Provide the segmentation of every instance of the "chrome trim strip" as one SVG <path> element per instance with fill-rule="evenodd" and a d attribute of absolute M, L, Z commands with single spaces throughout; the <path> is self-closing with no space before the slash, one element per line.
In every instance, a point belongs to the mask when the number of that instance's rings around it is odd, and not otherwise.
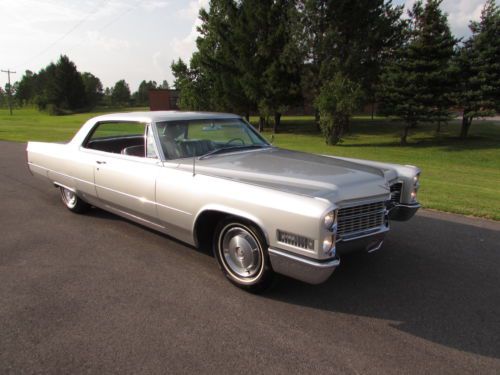
<path fill-rule="evenodd" d="M 353 241 L 358 239 L 363 238 L 381 233 L 389 232 L 390 228 L 384 225 L 379 228 L 379 229 L 374 231 L 374 229 L 370 232 L 365 231 L 359 232 L 360 236 L 355 233 L 352 234 L 356 236 L 351 238 L 350 237 L 344 238 L 340 238 L 335 242 L 346 242 Z"/>
<path fill-rule="evenodd" d="M 191 216 L 194 214 L 179 209 L 162 204 L 155 202 L 149 200 L 143 197 L 139 197 L 123 192 L 110 188 L 95 184 L 96 188 L 99 188 L 114 192 L 115 193 L 123 195 L 137 200 L 141 202 L 142 203 L 150 204 L 154 204 L 171 210 L 185 214 L 189 216 Z"/>
<path fill-rule="evenodd" d="M 76 194 L 77 194 L 77 193 L 74 189 L 62 184 L 55 182 L 54 181 L 54 185 L 57 187 L 61 187 L 66 189 Z"/>
<path fill-rule="evenodd" d="M 415 203 L 404 204 L 400 203 L 395 205 L 391 210 L 398 207 L 407 208 L 416 209 L 421 208 L 421 204 L 417 202 Z"/>
<path fill-rule="evenodd" d="M 366 252 L 370 253 L 374 252 L 378 250 L 382 247 L 384 241 L 382 239 L 379 244 L 373 248 L 370 249 Z"/>
<path fill-rule="evenodd" d="M 363 199 L 350 200 L 338 202 L 337 205 L 338 209 L 350 208 L 365 205 L 376 203 L 384 202 L 388 200 L 390 195 L 389 191 L 387 194 L 374 196 Z"/>
<path fill-rule="evenodd" d="M 138 216 L 131 214 L 130 213 L 109 205 L 104 205 L 108 210 L 112 212 L 115 211 L 119 213 L 123 216 L 130 217 L 131 219 L 135 219 L 137 221 L 143 222 L 148 224 L 162 229 L 166 229 L 167 228 L 163 226 L 150 221 Z"/>
<path fill-rule="evenodd" d="M 298 256 L 273 248 L 268 248 L 268 252 L 271 254 L 284 257 L 291 260 L 310 266 L 322 269 L 323 268 L 329 268 L 338 266 L 340 264 L 340 260 L 336 258 L 325 262 L 321 262 L 314 260 L 305 258 Z"/>

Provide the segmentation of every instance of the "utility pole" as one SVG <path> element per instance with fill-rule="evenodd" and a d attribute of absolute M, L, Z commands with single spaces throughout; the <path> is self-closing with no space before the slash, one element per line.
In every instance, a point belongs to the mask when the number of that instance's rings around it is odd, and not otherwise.
<path fill-rule="evenodd" d="M 6 69 L 8 70 L 2 70 L 0 71 L 8 74 L 8 102 L 10 114 L 12 117 L 12 102 L 11 98 L 12 88 L 10 79 L 10 75 L 17 73 L 14 71 L 10 71 L 10 69 Z"/>

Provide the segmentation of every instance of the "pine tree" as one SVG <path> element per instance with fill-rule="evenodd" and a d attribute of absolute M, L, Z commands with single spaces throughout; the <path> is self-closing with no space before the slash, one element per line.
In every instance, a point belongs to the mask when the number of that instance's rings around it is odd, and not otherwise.
<path fill-rule="evenodd" d="M 85 105 L 85 89 L 82 78 L 75 65 L 67 56 L 62 55 L 55 66 L 54 83 L 52 87 L 53 100 L 51 104 L 55 105 L 58 111 L 64 111 L 68 110 L 72 111 L 82 109 Z"/>
<path fill-rule="evenodd" d="M 463 108 L 462 124 L 460 134 L 460 138 L 466 138 L 474 118 L 491 115 L 500 110 L 500 10 L 493 0 L 488 0 L 483 7 L 480 22 L 471 22 L 469 26 L 473 35 L 463 44 L 456 59 L 456 64 L 460 74 L 459 89 L 456 99 L 458 105 Z"/>
<path fill-rule="evenodd" d="M 227 111 L 243 113 L 248 117 L 250 111 L 255 108 L 246 95 L 239 80 L 240 74 L 237 63 L 237 45 L 236 36 L 239 23 L 239 8 L 233 0 L 211 0 L 209 10 L 201 9 L 199 15 L 201 23 L 198 29 L 200 37 L 196 40 L 198 51 L 194 53 L 190 62 L 190 68 L 195 69 L 199 86 L 209 87 L 210 93 L 209 97 L 210 101 L 209 106 L 211 110 Z"/>
<path fill-rule="evenodd" d="M 274 133 L 278 132 L 282 113 L 290 106 L 297 104 L 301 100 L 300 79 L 300 69 L 302 57 L 299 52 L 292 27 L 296 14 L 295 1 L 283 0 L 277 0 L 263 6 L 264 17 L 260 18 L 262 22 L 262 43 L 257 50 L 258 58 L 264 62 L 264 68 L 259 78 L 261 88 L 263 94 L 258 101 L 258 108 L 261 116 L 271 115 L 274 117 L 273 128 Z"/>
<path fill-rule="evenodd" d="M 447 17 L 440 9 L 441 0 L 428 0 L 424 5 L 421 0 L 416 2 L 410 13 L 410 26 L 406 32 L 406 43 L 396 51 L 391 61 L 384 70 L 381 76 L 378 94 L 381 112 L 387 115 L 392 115 L 400 118 L 406 123 L 401 138 L 401 144 L 406 144 L 408 134 L 410 129 L 416 127 L 418 122 L 439 122 L 446 121 L 450 116 L 448 109 L 451 102 L 454 80 L 453 71 L 450 64 L 456 42 L 451 33 L 447 21 Z"/>

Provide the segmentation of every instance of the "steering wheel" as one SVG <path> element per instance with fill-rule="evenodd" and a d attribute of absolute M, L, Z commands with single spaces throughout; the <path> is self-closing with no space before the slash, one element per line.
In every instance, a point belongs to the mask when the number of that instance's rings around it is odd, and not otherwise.
<path fill-rule="evenodd" d="M 243 139 L 238 137 L 234 138 L 233 138 L 229 140 L 225 143 L 225 145 L 229 145 L 235 142 L 240 142 L 241 145 L 245 145 L 245 143 Z"/>

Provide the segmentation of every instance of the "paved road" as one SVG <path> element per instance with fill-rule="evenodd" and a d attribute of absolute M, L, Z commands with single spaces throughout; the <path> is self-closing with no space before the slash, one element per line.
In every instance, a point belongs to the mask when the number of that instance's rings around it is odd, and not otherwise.
<path fill-rule="evenodd" d="M 174 240 L 99 210 L 85 216 L 72 214 L 62 206 L 56 190 L 40 183 L 29 175 L 24 163 L 24 144 L 0 143 L 0 373 L 131 373 L 345 373 L 500 373 L 500 224 L 450 215 L 422 212 L 409 223 L 395 223 L 382 251 L 374 254 L 349 256 L 326 284 L 311 286 L 282 277 L 268 294 L 261 296 L 247 294 L 225 282 L 212 257 Z"/>

